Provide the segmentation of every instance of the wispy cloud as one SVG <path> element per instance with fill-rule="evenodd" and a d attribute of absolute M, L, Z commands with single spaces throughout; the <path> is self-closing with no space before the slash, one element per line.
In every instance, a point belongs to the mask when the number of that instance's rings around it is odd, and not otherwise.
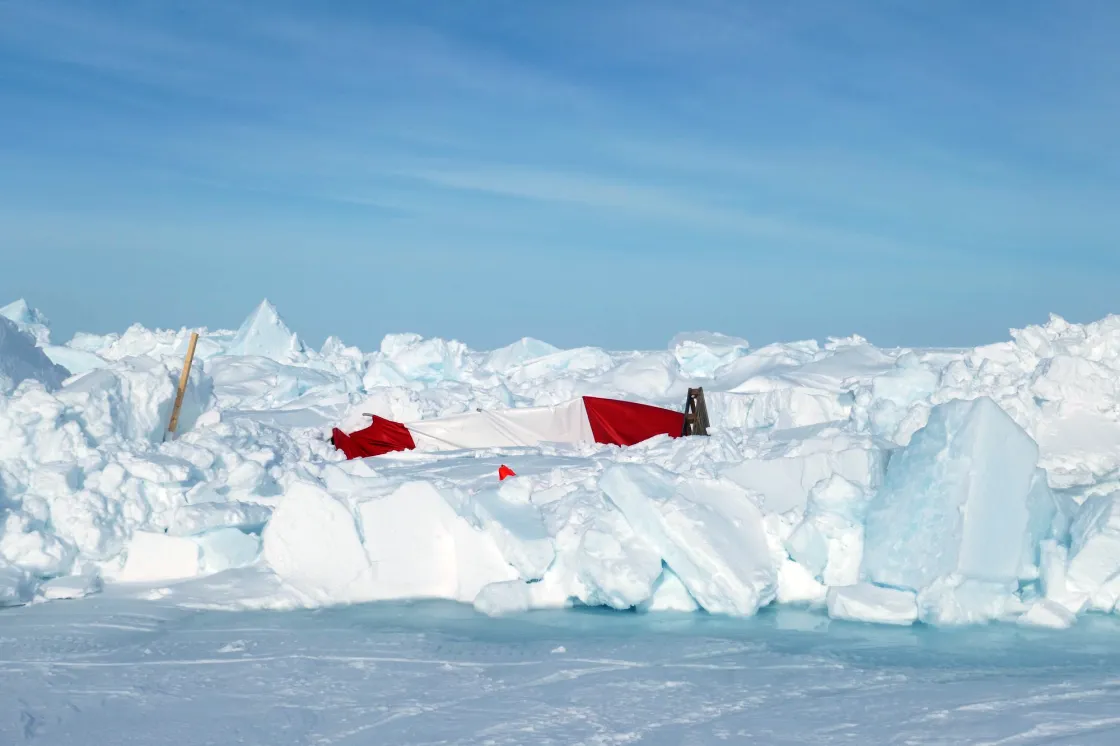
<path fill-rule="evenodd" d="M 683 224 L 700 233 L 723 232 L 743 238 L 769 242 L 758 248 L 775 249 L 774 242 L 789 250 L 792 244 L 801 254 L 852 252 L 863 255 L 900 255 L 915 248 L 882 236 L 835 228 L 803 220 L 758 212 L 716 201 L 706 202 L 694 195 L 633 181 L 625 181 L 580 173 L 522 168 L 493 167 L 474 169 L 417 170 L 403 174 L 443 187 L 535 201 L 565 203 L 609 212 L 621 211 L 653 224 L 672 222 Z"/>

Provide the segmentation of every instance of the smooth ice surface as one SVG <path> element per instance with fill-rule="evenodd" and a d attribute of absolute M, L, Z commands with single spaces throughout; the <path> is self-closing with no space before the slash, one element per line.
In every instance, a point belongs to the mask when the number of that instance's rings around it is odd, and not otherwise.
<path fill-rule="evenodd" d="M 1014 624 L 948 631 L 919 627 L 881 627 L 833 621 L 818 613 L 778 608 L 746 621 L 694 614 L 624 614 L 566 610 L 487 618 L 465 607 L 440 603 L 383 604 L 293 612 L 216 612 L 183 609 L 172 601 L 183 587 L 155 600 L 125 600 L 106 592 L 78 601 L 62 601 L 0 611 L 5 676 L 0 678 L 0 742 L 7 744 L 134 746 L 168 743 L 184 746 L 237 742 L 283 746 L 314 744 L 621 744 L 882 744 L 1067 744 L 1112 746 L 1120 729 L 1116 618 L 1095 616 L 1063 631 Z"/>

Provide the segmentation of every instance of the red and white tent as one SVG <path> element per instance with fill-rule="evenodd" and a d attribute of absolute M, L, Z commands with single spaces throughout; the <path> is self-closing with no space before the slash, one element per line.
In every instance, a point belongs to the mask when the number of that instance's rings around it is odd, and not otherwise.
<path fill-rule="evenodd" d="M 628 401 L 585 396 L 558 405 L 473 412 L 438 419 L 401 423 L 374 416 L 371 426 L 347 435 L 335 427 L 331 440 L 349 459 L 376 456 L 391 452 L 407 450 L 436 451 L 501 447 L 535 446 L 544 443 L 596 443 L 629 446 L 659 435 L 680 436 L 685 434 L 685 413 L 674 410 Z"/>

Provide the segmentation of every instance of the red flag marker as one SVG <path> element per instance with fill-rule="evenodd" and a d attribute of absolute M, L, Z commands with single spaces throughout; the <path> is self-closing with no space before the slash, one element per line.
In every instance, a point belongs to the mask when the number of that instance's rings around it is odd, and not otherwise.
<path fill-rule="evenodd" d="M 512 469 L 507 466 L 503 464 L 500 467 L 498 471 L 499 481 L 501 481 L 508 477 L 516 476 L 516 473 Z"/>

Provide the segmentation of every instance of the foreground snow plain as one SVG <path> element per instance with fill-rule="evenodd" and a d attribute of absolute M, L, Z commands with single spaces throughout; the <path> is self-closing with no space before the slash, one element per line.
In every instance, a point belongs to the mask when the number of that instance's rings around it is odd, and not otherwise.
<path fill-rule="evenodd" d="M 968 350 L 880 349 L 859 338 L 751 347 L 748 341 L 712 333 L 679 334 L 663 351 L 562 350 L 529 338 L 492 352 L 475 352 L 456 342 L 393 334 L 370 354 L 332 339 L 313 351 L 265 301 L 236 330 L 202 331 L 177 438 L 163 438 L 190 332 L 132 329 L 106 336 L 81 335 L 54 345 L 44 315 L 17 301 L 0 312 L 0 604 L 36 606 L 105 592 L 190 608 L 280 610 L 411 599 L 455 600 L 490 616 L 580 606 L 643 612 L 701 612 L 742 619 L 775 606 L 805 608 L 820 616 L 890 625 L 956 625 L 1003 621 L 1021 626 L 1069 628 L 1089 614 L 1112 614 L 1120 594 L 1120 316 L 1081 326 L 1059 320 L 1012 332 L 1012 340 Z M 405 422 L 487 408 L 556 404 L 587 393 L 680 407 L 688 386 L 704 386 L 713 425 L 711 437 L 655 439 L 627 449 L 595 445 L 396 454 L 348 463 L 326 440 L 332 426 L 360 429 L 368 412 Z M 499 465 L 510 465 L 519 476 L 498 483 Z"/>
<path fill-rule="evenodd" d="M 40 604 L 0 614 L 3 676 L 0 680 L 0 742 L 7 744 L 97 744 L 105 746 L 251 744 L 314 746 L 362 744 L 768 744 L 1115 744 L 1120 721 L 1120 655 L 1115 644 L 1119 619 L 1094 614 L 1069 631 L 996 625 L 948 630 L 925 626 L 883 627 L 839 621 L 793 607 L 769 607 L 750 620 L 690 613 L 637 614 L 590 610 L 539 611 L 498 618 L 483 617 L 468 606 L 439 601 L 354 605 L 313 610 L 223 612 L 190 610 L 166 601 L 128 600 L 111 588 L 82 602 Z M 189 581 L 202 596 L 214 579 Z"/>

